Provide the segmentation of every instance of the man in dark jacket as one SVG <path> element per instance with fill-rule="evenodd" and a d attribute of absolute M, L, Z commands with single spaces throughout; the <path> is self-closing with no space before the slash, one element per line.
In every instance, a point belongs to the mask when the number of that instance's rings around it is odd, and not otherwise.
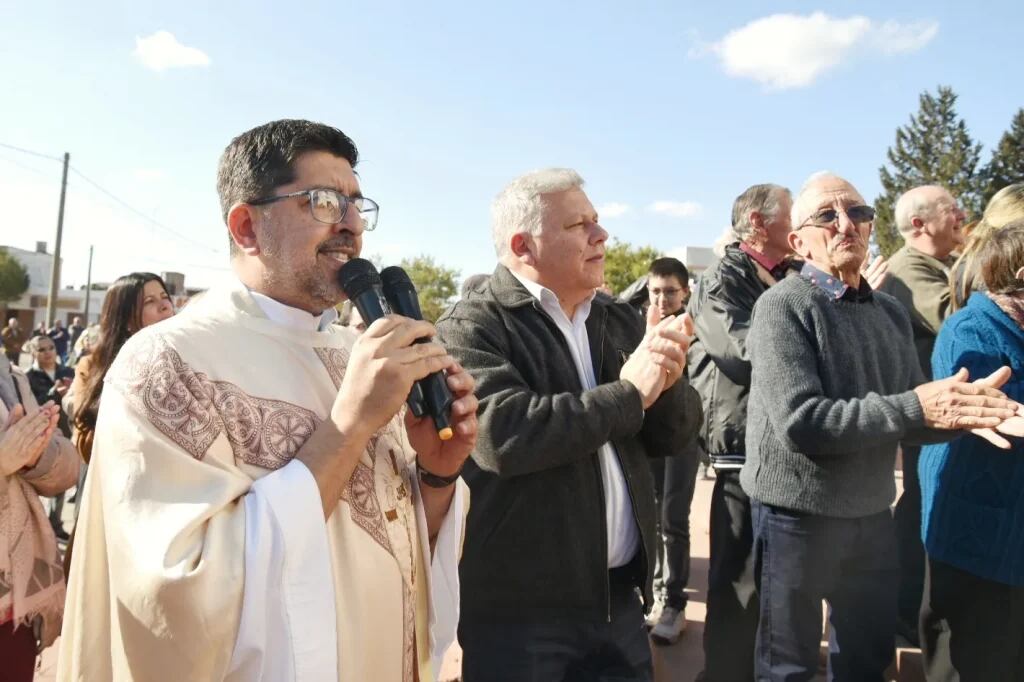
<path fill-rule="evenodd" d="M 788 265 L 791 198 L 788 190 L 778 185 L 762 184 L 749 187 L 734 202 L 731 225 L 739 242 L 727 245 L 724 256 L 704 272 L 688 310 L 694 322 L 696 336 L 689 350 L 689 372 L 692 383 L 703 399 L 705 420 L 701 435 L 716 473 L 710 511 L 710 553 L 706 620 L 704 634 L 705 666 L 702 679 L 709 682 L 753 679 L 754 648 L 759 612 L 752 558 L 753 540 L 750 500 L 740 487 L 739 474 L 745 459 L 746 409 L 752 371 L 745 343 L 753 305 L 767 288 L 786 275 Z"/>
<path fill-rule="evenodd" d="M 642 622 L 651 602 L 651 573 L 655 544 L 653 487 L 647 456 L 676 453 L 697 432 L 701 411 L 698 396 L 681 377 L 685 366 L 686 318 L 667 318 L 647 332 L 635 310 L 595 290 L 603 283 L 605 233 L 575 171 L 554 169 L 529 173 L 513 182 L 496 198 L 493 208 L 494 239 L 500 262 L 489 281 L 473 290 L 437 321 L 439 339 L 478 382 L 480 440 L 462 475 L 473 491 L 461 568 L 461 614 L 459 630 L 465 682 L 583 679 L 651 680 L 651 651 Z"/>

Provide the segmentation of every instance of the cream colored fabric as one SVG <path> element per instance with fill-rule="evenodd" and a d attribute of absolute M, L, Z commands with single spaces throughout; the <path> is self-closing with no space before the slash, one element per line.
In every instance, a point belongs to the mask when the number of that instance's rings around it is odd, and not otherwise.
<path fill-rule="evenodd" d="M 413 497 L 414 455 L 398 417 L 371 439 L 334 513 L 324 525 L 319 509 L 304 526 L 287 504 L 287 491 L 307 490 L 314 506 L 320 507 L 310 475 L 292 457 L 331 409 L 355 337 L 339 326 L 318 332 L 284 327 L 267 319 L 244 287 L 209 291 L 177 316 L 138 333 L 127 342 L 107 376 L 71 570 L 58 673 L 59 680 L 188 680 L 317 679 L 316 665 L 335 660 L 338 681 L 433 680 L 429 559 L 424 558 Z M 324 605 L 335 619 L 336 650 L 309 663 L 308 640 L 323 636 Z M 309 575 L 329 575 L 316 608 L 308 608 L 310 589 L 295 568 L 316 560 L 324 546 L 328 565 L 310 566 Z M 459 520 L 448 534 L 461 536 L 465 509 L 451 508 Z M 258 627 L 259 619 L 269 613 L 286 620 Z M 245 570 L 262 556 L 269 557 L 266 570 Z M 258 662 L 261 637 L 273 655 Z M 450 581 L 455 561 L 446 561 L 444 581 Z M 288 584 L 272 583 L 278 575 Z"/>

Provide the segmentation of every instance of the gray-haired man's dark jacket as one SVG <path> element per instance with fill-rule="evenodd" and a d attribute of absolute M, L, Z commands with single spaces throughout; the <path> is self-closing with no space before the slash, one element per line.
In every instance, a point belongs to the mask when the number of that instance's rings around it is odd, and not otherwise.
<path fill-rule="evenodd" d="M 648 456 L 678 455 L 695 436 L 701 421 L 701 406 L 697 394 L 683 379 L 663 394 L 645 414 L 636 387 L 619 379 L 620 367 L 644 337 L 644 322 L 631 307 L 598 293 L 586 324 L 598 387 L 584 391 L 564 337 L 539 303 L 504 266 L 499 265 L 490 280 L 446 312 L 437 323 L 440 343 L 475 377 L 480 433 L 477 447 L 462 474 L 473 492 L 460 571 L 462 621 L 521 622 L 558 620 L 605 621 L 609 615 L 606 517 L 603 484 L 597 452 L 605 442 L 612 441 L 619 458 L 642 540 L 641 573 L 636 577 L 647 605 L 651 603 L 651 560 L 655 545 L 655 505 Z"/>

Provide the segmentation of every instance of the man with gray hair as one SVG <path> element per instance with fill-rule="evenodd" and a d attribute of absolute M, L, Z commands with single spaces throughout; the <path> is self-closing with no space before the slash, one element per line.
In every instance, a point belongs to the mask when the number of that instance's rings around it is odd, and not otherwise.
<path fill-rule="evenodd" d="M 911 322 L 903 306 L 888 294 L 873 291 L 861 273 L 875 212 L 848 181 L 830 174 L 817 174 L 808 181 L 794 201 L 789 247 L 805 261 L 799 276 L 789 277 L 767 291 L 755 305 L 747 341 L 752 369 L 746 438 L 747 458 L 739 479 L 753 503 L 755 554 L 761 608 L 754 673 L 757 680 L 812 680 L 817 673 L 823 599 L 829 601 L 832 643 L 829 670 L 833 679 L 880 682 L 894 652 L 898 564 L 891 506 L 895 493 L 893 466 L 898 444 L 949 440 L 967 429 L 994 442 L 1002 440 L 993 432 L 1021 408 L 998 390 L 1011 376 L 1007 366 L 970 384 L 965 369 L 945 380 L 925 383 L 912 342 Z"/>
<path fill-rule="evenodd" d="M 701 410 L 698 397 L 683 377 L 689 318 L 669 316 L 646 331 L 642 320 L 631 307 L 595 290 L 603 283 L 606 233 L 574 170 L 551 169 L 528 173 L 509 184 L 492 203 L 494 237 L 499 263 L 490 279 L 448 310 L 437 323 L 440 342 L 477 380 L 480 431 L 476 449 L 462 473 L 473 494 L 460 570 L 462 591 L 459 639 L 463 649 L 463 678 L 466 682 L 582 679 L 651 680 L 653 667 L 642 614 L 652 603 L 652 572 L 656 548 L 654 490 L 647 457 L 680 454 L 700 426 Z"/>
<path fill-rule="evenodd" d="M 705 420 L 700 434 L 716 473 L 710 512 L 710 552 L 706 622 L 704 632 L 705 667 L 701 679 L 707 682 L 728 682 L 753 679 L 754 644 L 759 613 L 752 562 L 753 537 L 750 502 L 740 485 L 739 474 L 745 458 L 746 412 L 750 381 L 750 365 L 745 343 L 751 313 L 757 299 L 788 272 L 790 252 L 789 244 L 791 196 L 788 189 L 775 184 L 759 184 L 748 188 L 734 201 L 731 228 L 734 235 L 719 259 L 704 273 L 689 306 L 696 332 L 687 357 L 692 384 L 702 396 Z"/>
<path fill-rule="evenodd" d="M 950 311 L 949 271 L 955 260 L 954 252 L 962 245 L 964 214 L 948 190 L 935 184 L 911 188 L 898 198 L 894 208 L 896 224 L 906 244 L 889 259 L 889 277 L 882 290 L 892 295 L 903 304 L 911 318 L 914 341 L 923 375 L 930 380 L 932 350 L 940 327 Z M 912 644 L 918 644 L 918 618 L 923 590 L 925 557 L 921 537 L 921 494 L 917 468 L 920 447 L 906 444 L 902 449 L 903 492 L 896 506 L 895 515 L 900 559 L 899 634 Z"/>

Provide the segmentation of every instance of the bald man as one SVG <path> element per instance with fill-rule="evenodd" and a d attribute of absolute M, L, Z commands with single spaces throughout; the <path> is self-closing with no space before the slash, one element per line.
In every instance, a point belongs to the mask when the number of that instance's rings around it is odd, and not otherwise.
<path fill-rule="evenodd" d="M 893 469 L 898 444 L 945 441 L 968 429 L 995 439 L 992 430 L 1014 415 L 1017 406 L 997 389 L 1010 377 L 1004 367 L 980 384 L 967 383 L 966 371 L 943 381 L 925 383 L 912 341 L 911 321 L 904 307 L 890 295 L 874 291 L 861 274 L 875 213 L 852 184 L 832 174 L 817 174 L 808 180 L 794 201 L 789 246 L 805 263 L 799 276 L 787 278 L 767 290 L 755 303 L 747 343 L 752 369 L 746 440 L 747 458 L 740 476 L 743 489 L 751 497 L 761 615 L 756 644 L 755 679 L 760 680 L 812 680 L 817 672 L 823 598 L 829 602 L 832 641 L 830 667 L 833 679 L 881 682 L 894 653 L 898 567 L 895 532 L 890 508 L 895 496 Z"/>
<path fill-rule="evenodd" d="M 900 301 L 910 315 L 914 339 L 923 375 L 931 379 L 931 355 L 940 326 L 950 312 L 949 271 L 963 242 L 964 213 L 948 190 L 938 185 L 926 185 L 910 189 L 898 198 L 894 209 L 896 225 L 906 244 L 889 260 L 889 277 L 882 289 Z M 924 550 L 921 540 L 921 496 L 917 468 L 920 447 L 905 444 L 902 449 L 903 491 L 895 510 L 900 562 L 899 616 L 898 633 L 911 644 L 918 645 L 918 619 L 924 583 Z"/>

